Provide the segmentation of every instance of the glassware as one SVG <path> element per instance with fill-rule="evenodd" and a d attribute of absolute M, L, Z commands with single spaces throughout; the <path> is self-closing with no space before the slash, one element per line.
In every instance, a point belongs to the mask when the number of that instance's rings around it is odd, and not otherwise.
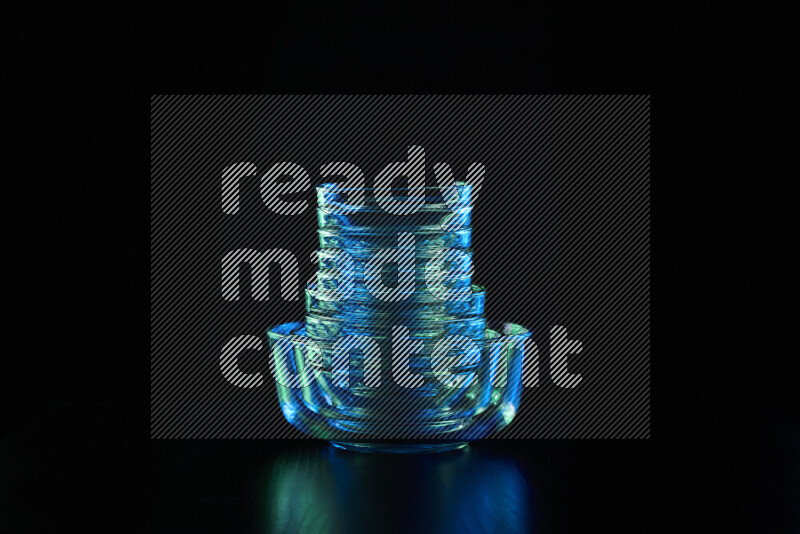
<path fill-rule="evenodd" d="M 317 280 L 306 288 L 306 322 L 285 323 L 271 328 L 268 333 L 279 400 L 286 420 L 312 437 L 328 440 L 338 447 L 362 451 L 405 452 L 440 451 L 463 447 L 468 441 L 483 438 L 510 423 L 519 406 L 525 342 L 531 334 L 520 325 L 487 323 L 484 317 L 485 289 L 471 282 L 471 207 L 463 204 L 470 194 L 469 186 L 460 183 L 459 202 L 433 188 L 425 188 L 425 203 L 412 215 L 394 215 L 383 212 L 374 189 L 349 190 L 326 184 L 317 188 L 320 247 Z M 379 251 L 399 248 L 398 252 L 413 254 L 414 261 L 397 267 L 393 277 L 384 275 L 379 283 L 368 284 L 364 268 Z M 447 300 L 427 286 L 426 272 L 439 274 L 440 290 L 461 291 L 459 300 Z M 468 263 L 440 261 L 447 249 L 459 250 Z M 400 233 L 413 234 L 412 251 L 401 246 L 412 242 L 399 240 Z M 395 289 L 401 277 L 415 283 Z M 358 197 L 360 204 L 348 204 L 348 198 Z M 395 201 L 404 198 L 403 191 L 396 191 Z"/>

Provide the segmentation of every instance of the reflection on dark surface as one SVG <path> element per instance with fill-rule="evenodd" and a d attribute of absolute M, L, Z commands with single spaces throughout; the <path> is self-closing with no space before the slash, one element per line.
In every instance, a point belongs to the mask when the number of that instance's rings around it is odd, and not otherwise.
<path fill-rule="evenodd" d="M 83 532 L 169 534 L 219 532 L 238 534 L 254 532 L 441 533 L 449 532 L 503 534 L 516 532 L 618 534 L 625 532 L 748 532 L 759 533 L 797 532 L 800 522 L 800 431 L 777 413 L 759 409 L 688 414 L 683 432 L 652 440 L 487 440 L 474 442 L 471 450 L 429 455 L 367 455 L 335 450 L 325 443 L 311 440 L 146 440 L 139 425 L 131 424 L 138 407 L 63 405 L 42 412 L 0 442 L 0 533 Z"/>
<path fill-rule="evenodd" d="M 345 532 L 431 532 L 450 533 L 493 532 L 511 533 L 535 531 L 535 511 L 532 489 L 512 456 L 467 448 L 459 451 L 430 455 L 385 455 L 352 453 L 321 444 L 320 447 L 306 448 L 283 453 L 265 467 L 262 476 L 263 501 L 257 513 L 263 518 L 263 532 L 308 532 L 312 533 Z"/>

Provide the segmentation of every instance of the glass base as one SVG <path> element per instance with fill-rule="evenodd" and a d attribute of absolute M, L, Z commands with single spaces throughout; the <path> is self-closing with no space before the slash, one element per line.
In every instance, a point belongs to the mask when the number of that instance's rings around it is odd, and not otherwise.
<path fill-rule="evenodd" d="M 410 443 L 357 443 L 349 442 L 331 441 L 330 443 L 335 447 L 340 449 L 357 452 L 376 453 L 403 454 L 432 453 L 450 451 L 464 448 L 468 446 L 468 442 L 457 442 L 428 444 Z"/>

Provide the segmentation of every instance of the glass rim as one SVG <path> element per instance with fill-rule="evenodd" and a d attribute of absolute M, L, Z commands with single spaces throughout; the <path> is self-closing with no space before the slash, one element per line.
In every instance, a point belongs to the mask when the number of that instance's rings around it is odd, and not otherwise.
<path fill-rule="evenodd" d="M 495 340 L 512 337 L 521 336 L 527 339 L 533 335 L 530 329 L 516 323 L 488 320 L 487 318 L 483 336 L 487 336 L 482 340 L 472 340 L 478 342 L 484 342 L 488 340 Z M 306 331 L 306 324 L 302 321 L 295 321 L 293 322 L 283 323 L 271 326 L 267 331 L 269 339 L 282 338 L 287 338 L 292 335 L 305 338 L 315 343 L 322 342 L 324 345 L 331 344 L 331 341 L 319 338 L 314 338 L 308 335 Z M 419 336 L 415 339 L 422 339 Z M 377 338 L 380 339 L 390 339 L 388 338 Z"/>
<path fill-rule="evenodd" d="M 486 287 L 482 285 L 474 283 L 470 283 L 471 296 L 476 295 L 486 294 Z M 305 292 L 310 295 L 314 297 L 314 292 L 320 291 L 316 288 L 316 282 L 306 285 Z M 384 302 L 388 305 L 396 305 L 404 301 L 379 301 Z M 442 303 L 453 302 L 465 302 L 470 299 L 466 299 L 463 301 L 451 301 L 441 300 Z M 349 300 L 339 301 L 341 302 L 348 302 Z"/>
<path fill-rule="evenodd" d="M 400 325 L 359 323 L 345 319 L 328 317 L 310 313 L 306 313 L 306 326 L 309 318 L 321 323 L 330 322 L 335 324 L 339 323 L 345 326 L 352 324 L 355 326 L 372 326 L 380 328 L 392 328 L 393 326 L 414 327 L 441 324 L 453 324 L 461 322 L 463 323 L 482 322 L 487 323 L 487 318 L 480 316 L 444 320 L 432 321 L 429 320 L 419 321 L 419 324 L 414 324 L 416 321 L 409 321 L 405 324 Z"/>
<path fill-rule="evenodd" d="M 368 187 L 343 187 L 339 184 L 332 182 L 328 182 L 317 185 L 315 189 L 319 192 L 337 192 L 360 191 L 368 192 L 373 191 L 382 191 L 386 190 L 391 191 L 400 191 L 412 189 L 408 187 L 392 187 L 388 188 Z M 420 188 L 412 188 L 415 189 L 422 189 L 426 191 L 442 191 L 443 187 L 438 185 L 436 186 L 427 186 L 427 185 Z M 462 181 L 455 181 L 454 186 L 458 188 L 466 187 L 471 189 L 472 185 Z M 453 186 L 446 186 L 443 188 L 451 187 Z"/>
<path fill-rule="evenodd" d="M 439 226 L 432 225 L 430 226 L 421 226 L 415 227 L 407 232 L 404 232 L 402 228 L 397 228 L 387 229 L 381 232 L 371 231 L 362 231 L 361 228 L 372 228 L 359 226 L 349 227 L 317 227 L 317 233 L 323 232 L 333 234 L 349 234 L 364 235 L 387 236 L 397 236 L 398 233 L 409 233 L 416 235 L 439 234 L 445 235 L 457 233 L 466 234 L 472 231 L 472 226 L 460 227 L 456 229 L 449 230 L 443 229 Z"/>

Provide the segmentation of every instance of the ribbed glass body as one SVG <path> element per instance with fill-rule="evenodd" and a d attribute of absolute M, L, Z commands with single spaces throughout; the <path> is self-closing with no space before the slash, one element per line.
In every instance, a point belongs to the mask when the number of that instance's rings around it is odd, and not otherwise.
<path fill-rule="evenodd" d="M 520 325 L 487 323 L 484 314 L 486 291 L 472 282 L 472 211 L 469 185 L 459 184 L 459 202 L 448 202 L 437 188 L 425 188 L 424 203 L 409 214 L 392 214 L 383 209 L 374 189 L 348 190 L 326 184 L 317 188 L 319 235 L 318 270 L 316 281 L 305 288 L 306 321 L 279 325 L 268 331 L 277 384 L 282 411 L 290 423 L 314 437 L 329 440 L 337 446 L 360 451 L 409 452 L 446 450 L 463 446 L 467 441 L 482 438 L 511 423 L 520 400 L 524 342 L 531 334 Z M 402 190 L 393 198 L 400 206 L 405 199 Z M 359 198 L 359 204 L 347 204 L 354 192 Z"/>

